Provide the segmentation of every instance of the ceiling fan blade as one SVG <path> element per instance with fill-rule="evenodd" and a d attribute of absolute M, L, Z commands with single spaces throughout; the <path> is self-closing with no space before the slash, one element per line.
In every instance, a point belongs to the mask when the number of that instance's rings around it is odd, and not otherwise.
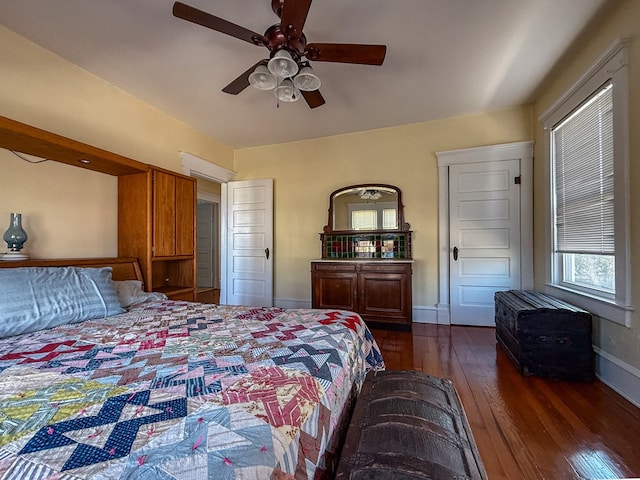
<path fill-rule="evenodd" d="M 302 95 L 310 108 L 313 109 L 325 104 L 325 101 L 319 90 L 313 91 L 301 91 Z"/>
<path fill-rule="evenodd" d="M 236 95 L 242 92 L 246 88 L 250 85 L 249 79 L 249 75 L 254 71 L 257 66 L 267 64 L 267 60 L 259 60 L 256 64 L 252 66 L 244 72 L 229 84 L 221 90 L 225 93 Z"/>
<path fill-rule="evenodd" d="M 263 35 L 257 33 L 205 12 L 180 2 L 175 2 L 173 8 L 173 16 L 192 22 L 239 39 L 255 45 L 263 45 Z"/>
<path fill-rule="evenodd" d="M 382 65 L 386 52 L 386 45 L 380 45 L 348 44 L 328 43 L 312 43 L 307 45 L 304 55 L 310 60 L 318 61 L 348 63 L 374 65 Z"/>
<path fill-rule="evenodd" d="M 283 6 L 281 21 L 281 26 L 285 32 L 289 39 L 297 39 L 301 36 L 303 29 L 312 0 L 285 0 Z"/>

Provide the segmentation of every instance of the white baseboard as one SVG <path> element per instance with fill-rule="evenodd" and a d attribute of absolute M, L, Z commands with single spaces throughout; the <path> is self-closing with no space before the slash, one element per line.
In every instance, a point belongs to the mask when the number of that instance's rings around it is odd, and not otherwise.
<path fill-rule="evenodd" d="M 449 325 L 451 324 L 450 305 L 447 303 L 438 303 L 436 305 L 438 324 Z"/>
<path fill-rule="evenodd" d="M 436 307 L 425 306 L 413 305 L 412 310 L 412 319 L 413 323 L 417 323 L 438 324 L 438 313 Z"/>
<path fill-rule="evenodd" d="M 640 407 L 640 369 L 628 364 L 614 356 L 594 346 L 594 350 L 596 355 L 596 367 L 595 365 L 596 376 L 604 383 L 636 406 Z"/>

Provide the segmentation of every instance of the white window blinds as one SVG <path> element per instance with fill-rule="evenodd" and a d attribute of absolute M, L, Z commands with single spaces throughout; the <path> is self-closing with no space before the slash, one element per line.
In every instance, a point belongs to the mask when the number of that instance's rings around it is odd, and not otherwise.
<path fill-rule="evenodd" d="M 396 221 L 397 212 L 395 208 L 391 209 L 385 209 L 382 211 L 383 223 L 382 229 L 393 229 L 397 228 L 397 219 Z"/>
<path fill-rule="evenodd" d="M 351 229 L 356 230 L 369 230 L 377 228 L 377 210 L 359 210 L 352 212 L 352 222 Z"/>
<path fill-rule="evenodd" d="M 552 129 L 552 143 L 554 159 L 556 251 L 562 253 L 597 254 L 614 254 L 614 201 L 612 85 L 608 83 L 592 96 L 574 112 Z"/>

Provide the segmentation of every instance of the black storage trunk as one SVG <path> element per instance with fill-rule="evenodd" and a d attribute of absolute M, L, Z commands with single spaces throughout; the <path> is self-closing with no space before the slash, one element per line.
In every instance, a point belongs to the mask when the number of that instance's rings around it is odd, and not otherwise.
<path fill-rule="evenodd" d="M 335 480 L 419 480 L 462 479 L 483 480 L 487 477 L 456 391 L 449 380 L 410 371 L 384 371 L 368 373 L 357 401 L 347 434 Z"/>
<path fill-rule="evenodd" d="M 497 341 L 524 375 L 531 375 L 580 381 L 590 381 L 594 379 L 594 355 L 592 345 L 592 319 L 589 313 L 579 308 L 539 292 L 513 290 L 495 293 L 495 316 Z"/>

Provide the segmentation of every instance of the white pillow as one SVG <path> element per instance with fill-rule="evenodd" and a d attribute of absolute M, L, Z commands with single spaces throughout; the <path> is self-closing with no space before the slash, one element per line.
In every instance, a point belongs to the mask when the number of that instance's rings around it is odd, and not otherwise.
<path fill-rule="evenodd" d="M 121 307 L 128 307 L 148 301 L 161 300 L 165 300 L 168 298 L 165 294 L 158 292 L 144 292 L 142 289 L 142 282 L 137 280 L 127 280 L 123 281 L 113 281 Z"/>

